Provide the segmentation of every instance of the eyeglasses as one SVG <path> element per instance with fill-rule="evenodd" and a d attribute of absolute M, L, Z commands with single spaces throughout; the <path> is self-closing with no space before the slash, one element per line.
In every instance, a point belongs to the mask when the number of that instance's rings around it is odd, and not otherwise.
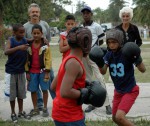
<path fill-rule="evenodd" d="M 129 37 L 127 32 L 125 32 L 126 38 L 126 40 L 129 40 Z"/>

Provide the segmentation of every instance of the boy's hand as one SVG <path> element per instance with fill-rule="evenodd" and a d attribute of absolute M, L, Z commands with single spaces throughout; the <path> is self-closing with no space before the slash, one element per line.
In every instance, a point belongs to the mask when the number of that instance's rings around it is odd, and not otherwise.
<path fill-rule="evenodd" d="M 23 51 L 28 49 L 29 45 L 30 44 L 26 44 L 18 46 L 19 51 L 20 50 L 24 50 Z"/>
<path fill-rule="evenodd" d="M 30 80 L 30 73 L 26 73 L 26 78 L 29 82 Z"/>
<path fill-rule="evenodd" d="M 29 43 L 33 41 L 35 39 L 31 38 L 31 39 L 26 38 L 27 42 Z"/>
<path fill-rule="evenodd" d="M 44 82 L 48 82 L 50 78 L 50 73 L 49 72 L 45 72 L 44 81 Z"/>
<path fill-rule="evenodd" d="M 49 46 L 49 41 L 45 38 L 43 38 L 44 43 L 48 46 Z"/>
<path fill-rule="evenodd" d="M 88 88 L 81 88 L 83 89 L 79 89 L 81 93 L 81 94 L 78 100 L 77 101 L 78 105 L 82 105 L 84 103 L 88 103 L 89 95 L 90 95 L 89 90 Z"/>

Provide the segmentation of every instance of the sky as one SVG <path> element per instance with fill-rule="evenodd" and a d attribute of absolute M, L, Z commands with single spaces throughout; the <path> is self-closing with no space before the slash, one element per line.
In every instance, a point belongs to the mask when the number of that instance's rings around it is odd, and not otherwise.
<path fill-rule="evenodd" d="M 111 0 L 81 0 L 82 1 L 83 1 L 89 6 L 93 9 L 97 8 L 98 7 L 99 7 L 104 10 L 108 8 L 109 2 Z M 78 1 L 80 0 L 72 0 L 70 0 L 74 3 L 71 5 L 65 6 L 65 9 L 71 13 L 73 12 L 73 14 L 76 10 L 76 6 L 75 6 L 77 2 Z M 125 1 L 129 2 L 128 6 L 131 7 L 132 1 L 133 0 L 125 0 Z"/>

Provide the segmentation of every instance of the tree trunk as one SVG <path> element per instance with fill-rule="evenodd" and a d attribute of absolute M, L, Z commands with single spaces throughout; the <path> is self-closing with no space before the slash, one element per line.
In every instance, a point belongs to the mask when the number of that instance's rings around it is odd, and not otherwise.
<path fill-rule="evenodd" d="M 1 8 L 0 11 L 0 27 L 3 26 L 3 16 Z"/>

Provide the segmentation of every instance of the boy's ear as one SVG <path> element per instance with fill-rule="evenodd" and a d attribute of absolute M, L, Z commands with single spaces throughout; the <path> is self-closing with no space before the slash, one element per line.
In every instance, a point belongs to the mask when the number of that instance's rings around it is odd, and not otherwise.
<path fill-rule="evenodd" d="M 64 24 L 65 28 L 66 26 L 66 21 Z"/>
<path fill-rule="evenodd" d="M 75 22 L 75 26 L 78 26 L 78 22 Z"/>

